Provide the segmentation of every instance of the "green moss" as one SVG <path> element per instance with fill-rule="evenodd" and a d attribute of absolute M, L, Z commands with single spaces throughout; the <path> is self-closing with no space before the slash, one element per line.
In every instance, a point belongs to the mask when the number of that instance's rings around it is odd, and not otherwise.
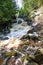
<path fill-rule="evenodd" d="M 9 52 L 6 52 L 5 56 L 8 57 L 12 56 L 16 56 L 17 54 L 17 52 L 13 51 Z"/>
<path fill-rule="evenodd" d="M 29 62 L 30 58 L 29 54 L 26 54 L 26 58 Z"/>
<path fill-rule="evenodd" d="M 24 63 L 25 57 L 24 55 L 21 59 L 22 63 L 23 61 Z"/>
<path fill-rule="evenodd" d="M 25 45 L 29 45 L 30 43 L 28 40 L 24 42 Z"/>

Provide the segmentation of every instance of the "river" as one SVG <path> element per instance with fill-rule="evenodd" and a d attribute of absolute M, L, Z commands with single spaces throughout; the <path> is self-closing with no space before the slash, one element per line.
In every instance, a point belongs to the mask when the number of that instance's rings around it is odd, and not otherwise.
<path fill-rule="evenodd" d="M 7 37 L 11 38 L 14 37 L 19 37 L 20 38 L 27 33 L 27 31 L 31 29 L 31 26 L 25 25 L 27 26 L 22 26 L 21 24 L 15 23 L 12 25 L 12 29 L 11 27 L 10 32 L 11 33 L 7 34 Z"/>

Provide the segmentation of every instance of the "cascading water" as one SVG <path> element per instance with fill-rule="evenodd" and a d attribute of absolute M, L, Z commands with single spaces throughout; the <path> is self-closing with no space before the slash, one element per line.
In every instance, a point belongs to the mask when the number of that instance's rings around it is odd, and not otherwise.
<path fill-rule="evenodd" d="M 15 1 L 17 5 L 17 6 L 19 9 L 23 7 L 23 0 L 13 0 L 13 3 Z"/>

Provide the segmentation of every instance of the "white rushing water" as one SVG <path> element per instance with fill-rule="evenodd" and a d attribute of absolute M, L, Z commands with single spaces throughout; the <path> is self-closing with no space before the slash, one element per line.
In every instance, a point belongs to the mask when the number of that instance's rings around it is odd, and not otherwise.
<path fill-rule="evenodd" d="M 23 0 L 13 0 L 13 2 L 16 2 L 17 6 L 17 7 L 22 8 L 23 6 Z"/>
<path fill-rule="evenodd" d="M 18 37 L 20 38 L 21 37 L 27 33 L 27 31 L 31 29 L 31 26 L 26 25 L 28 26 L 23 26 L 20 24 L 14 23 L 11 30 L 9 31 L 11 31 L 9 35 L 8 33 L 8 36 L 9 38 Z"/>

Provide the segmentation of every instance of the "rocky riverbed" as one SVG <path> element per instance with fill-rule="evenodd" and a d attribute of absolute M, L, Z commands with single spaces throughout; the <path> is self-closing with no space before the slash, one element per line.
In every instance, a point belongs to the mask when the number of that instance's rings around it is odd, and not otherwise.
<path fill-rule="evenodd" d="M 41 21 L 40 22 L 36 24 L 35 22 L 34 25 L 32 24 L 32 26 L 27 25 L 27 23 L 25 23 L 25 25 L 22 25 L 22 24 L 17 24 L 17 23 L 15 23 L 12 25 L 12 28 L 10 29 L 11 32 L 8 34 L 7 35 L 0 35 L 0 65 L 43 65 L 43 22 Z M 42 19 L 41 19 L 42 20 Z M 24 22 L 23 22 L 24 23 Z M 2 37 L 1 37 L 2 36 Z"/>
<path fill-rule="evenodd" d="M 14 28 L 10 29 L 12 30 L 11 33 L 4 37 L 8 37 L 9 35 L 9 39 L 4 40 L 0 40 L 0 65 L 21 65 L 19 64 L 24 65 L 43 65 L 43 33 L 42 35 L 43 31 L 42 27 L 43 27 L 40 23 L 37 25 L 32 27 L 28 26 L 24 26 L 24 30 L 23 28 L 18 28 L 20 27 L 18 25 L 17 28 L 16 33 L 18 34 L 16 35 L 15 36 L 15 32 L 14 32 L 16 28 L 16 25 L 14 30 Z M 21 30 L 19 31 L 17 31 L 19 29 Z M 23 30 L 22 32 L 21 29 Z M 10 34 L 12 33 L 12 35 Z M 22 26 L 21 25 L 21 27 L 22 27 Z M 39 26 L 41 27 L 38 27 Z M 29 30 L 29 28 L 30 28 L 30 29 Z M 39 28 L 40 28 L 40 29 L 39 30 Z M 22 33 L 23 33 L 23 34 L 22 35 Z M 11 35 L 11 38 L 10 36 Z M 19 39 L 19 37 L 20 37 L 20 38 Z"/>

